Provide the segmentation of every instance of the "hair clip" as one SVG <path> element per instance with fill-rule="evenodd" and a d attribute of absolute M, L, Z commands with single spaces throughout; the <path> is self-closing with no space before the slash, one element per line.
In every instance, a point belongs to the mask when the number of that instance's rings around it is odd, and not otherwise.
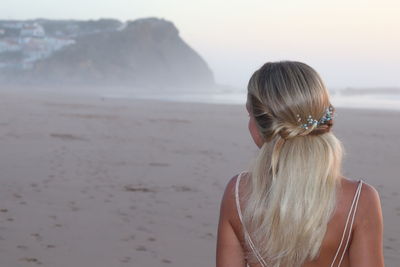
<path fill-rule="evenodd" d="M 324 115 L 319 121 L 314 119 L 313 119 L 311 115 L 308 115 L 307 122 L 308 123 L 301 124 L 300 127 L 305 129 L 308 130 L 308 128 L 314 125 L 318 126 L 319 125 L 324 124 L 328 121 L 333 119 L 333 108 L 331 105 L 328 109 L 327 107 Z M 296 114 L 297 120 L 299 122 L 301 122 L 302 119 L 301 119 L 299 114 Z"/>

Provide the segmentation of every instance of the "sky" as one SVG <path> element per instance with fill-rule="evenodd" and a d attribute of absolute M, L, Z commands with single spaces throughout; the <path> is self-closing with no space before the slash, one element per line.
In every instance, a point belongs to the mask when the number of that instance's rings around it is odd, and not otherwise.
<path fill-rule="evenodd" d="M 263 0 L 190 0 L 87 0 L 83 1 L 73 0 L 1 0 L 0 19 L 27 19 L 38 18 L 61 19 L 85 19 L 114 18 L 124 21 L 147 17 L 157 17 L 172 21 L 178 29 L 182 38 L 203 57 L 213 71 L 217 82 L 239 88 L 245 88 L 251 74 L 265 62 L 283 60 L 295 60 L 304 62 L 316 69 L 330 88 L 361 87 L 400 87 L 400 0 L 281 0 L 277 1 Z"/>

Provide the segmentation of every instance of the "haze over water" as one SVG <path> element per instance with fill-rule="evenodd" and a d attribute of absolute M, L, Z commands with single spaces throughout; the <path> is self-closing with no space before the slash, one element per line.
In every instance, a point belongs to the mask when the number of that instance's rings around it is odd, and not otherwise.
<path fill-rule="evenodd" d="M 400 2 L 393 0 L 371 0 L 367 1 L 355 0 L 344 0 L 328 1 L 306 0 L 263 1 L 259 0 L 239 1 L 206 0 L 189 2 L 180 0 L 163 1 L 159 0 L 137 1 L 117 0 L 113 1 L 99 0 L 78 1 L 74 0 L 62 0 L 54 1 L 4 0 L 0 12 L 0 18 L 7 19 L 48 18 L 53 19 L 85 19 L 114 18 L 122 20 L 133 20 L 139 18 L 153 16 L 165 18 L 173 22 L 179 30 L 181 37 L 205 59 L 214 72 L 217 83 L 224 84 L 239 88 L 244 88 L 252 72 L 264 62 L 287 59 L 304 61 L 316 69 L 323 77 L 329 88 L 362 87 L 400 87 L 400 77 L 397 72 L 400 67 L 400 54 L 398 48 L 400 44 L 400 19 L 398 15 L 400 8 Z"/>

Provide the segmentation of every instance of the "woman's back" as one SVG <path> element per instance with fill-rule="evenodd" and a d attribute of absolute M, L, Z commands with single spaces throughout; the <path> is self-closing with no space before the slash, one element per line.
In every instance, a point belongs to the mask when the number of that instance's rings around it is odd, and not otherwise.
<path fill-rule="evenodd" d="M 217 267 L 245 266 L 245 258 L 251 264 L 262 263 L 261 266 L 281 267 L 320 266 L 383 266 L 382 235 L 383 227 L 380 203 L 377 191 L 371 185 L 349 181 L 342 176 L 343 145 L 331 130 L 336 112 L 329 98 L 329 92 L 318 73 L 309 66 L 300 62 L 284 61 L 266 63 L 252 75 L 249 81 L 246 108 L 249 115 L 248 127 L 251 136 L 259 151 L 254 163 L 248 171 L 249 175 L 240 184 L 238 198 L 241 209 L 237 209 L 235 194 L 235 186 L 236 178 L 229 182 L 223 198 L 221 206 L 217 245 Z M 346 224 L 349 230 L 343 235 Z"/>
<path fill-rule="evenodd" d="M 345 267 L 350 266 L 350 252 L 354 246 L 354 238 L 355 228 L 364 225 L 364 221 L 369 218 L 361 218 L 369 213 L 368 209 L 373 207 L 368 206 L 372 204 L 377 196 L 376 190 L 371 186 L 362 182 L 362 180 L 354 181 L 341 177 L 340 188 L 337 195 L 337 206 L 333 215 L 328 225 L 326 233 L 321 246 L 319 257 L 315 260 L 306 262 L 301 266 L 306 267 L 336 266 Z M 242 192 L 246 189 L 247 179 L 249 179 L 248 174 L 242 173 L 234 178 L 231 186 L 235 186 L 228 191 L 234 191 L 235 209 L 230 209 L 232 212 L 231 222 L 233 230 L 236 236 L 241 244 L 243 249 L 246 249 L 244 245 L 245 239 L 241 217 L 241 210 L 245 204 L 243 201 Z M 252 267 L 256 267 L 263 266 L 262 263 L 246 265 Z M 379 265 L 369 265 L 372 266 L 381 266 Z M 345 232 L 346 225 L 347 221 L 347 228 Z"/>

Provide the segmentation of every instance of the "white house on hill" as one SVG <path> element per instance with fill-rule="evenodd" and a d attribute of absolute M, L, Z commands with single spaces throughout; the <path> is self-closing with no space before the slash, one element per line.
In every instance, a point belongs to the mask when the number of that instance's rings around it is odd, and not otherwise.
<path fill-rule="evenodd" d="M 45 32 L 43 27 L 37 23 L 34 23 L 30 24 L 24 24 L 24 25 L 21 30 L 20 35 L 21 38 L 27 37 L 44 38 L 45 36 Z"/>

